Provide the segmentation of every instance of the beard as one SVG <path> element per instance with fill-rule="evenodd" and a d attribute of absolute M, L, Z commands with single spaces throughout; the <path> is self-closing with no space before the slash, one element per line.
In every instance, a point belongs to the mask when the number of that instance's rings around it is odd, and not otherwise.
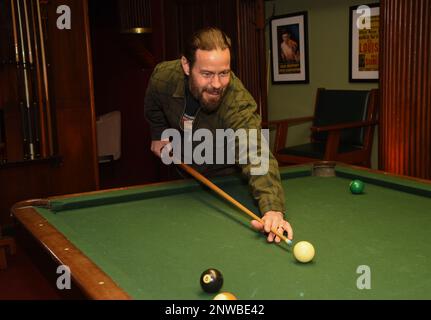
<path fill-rule="evenodd" d="M 215 112 L 213 111 L 217 110 L 224 96 L 226 91 L 226 86 L 218 89 L 211 88 L 210 85 L 203 87 L 199 87 L 196 82 L 193 76 L 189 76 L 189 89 L 194 98 L 198 100 L 203 110 L 208 113 Z M 205 97 L 204 95 L 205 92 Z"/>

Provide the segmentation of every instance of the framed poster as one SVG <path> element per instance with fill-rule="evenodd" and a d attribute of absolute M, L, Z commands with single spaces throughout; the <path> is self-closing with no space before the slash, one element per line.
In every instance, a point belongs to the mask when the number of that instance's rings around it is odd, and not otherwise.
<path fill-rule="evenodd" d="M 280 16 L 276 16 L 271 19 L 270 26 L 271 52 L 272 83 L 276 84 L 295 83 L 309 83 L 308 62 L 308 41 L 307 12 L 299 12 Z"/>
<path fill-rule="evenodd" d="M 378 72 L 379 68 L 379 3 L 375 4 L 372 4 L 350 7 L 349 48 L 349 82 L 377 82 L 379 78 Z"/>

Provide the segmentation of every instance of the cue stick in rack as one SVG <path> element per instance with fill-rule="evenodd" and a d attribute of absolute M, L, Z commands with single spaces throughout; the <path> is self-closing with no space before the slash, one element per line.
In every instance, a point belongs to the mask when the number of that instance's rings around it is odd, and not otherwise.
<path fill-rule="evenodd" d="M 181 162 L 179 165 L 180 167 L 199 181 L 208 187 L 219 195 L 223 198 L 227 200 L 249 216 L 263 224 L 264 224 L 261 218 L 259 217 L 247 208 L 217 186 L 201 174 L 191 167 Z M 292 241 L 272 228 L 271 231 L 290 246 L 292 245 Z"/>
<path fill-rule="evenodd" d="M 29 87 L 29 74 L 27 59 L 27 54 L 25 46 L 24 27 L 20 5 L 20 1 L 17 1 L 18 24 L 19 28 L 20 43 L 21 41 L 22 61 L 24 81 L 25 105 L 23 111 L 25 115 L 25 120 L 27 128 L 27 135 L 28 141 L 24 136 L 25 151 L 29 156 L 32 161 L 35 157 L 34 148 L 33 134 L 31 112 L 31 107 Z M 26 6 L 25 9 L 26 12 Z"/>
<path fill-rule="evenodd" d="M 43 30 L 42 21 L 42 16 L 40 6 L 40 1 L 36 1 L 37 17 L 40 41 L 41 61 L 42 74 L 43 76 L 45 107 L 45 112 L 47 127 L 48 151 L 49 149 L 48 153 L 51 157 L 54 153 L 53 130 L 52 126 L 51 105 L 49 91 L 48 74 L 47 67 L 47 63 L 45 55 L 45 45 L 44 41 L 45 41 Z"/>
<path fill-rule="evenodd" d="M 13 33 L 14 43 L 15 55 L 15 59 L 17 66 L 18 69 L 19 67 L 20 60 L 19 58 L 19 54 L 18 39 L 16 26 L 15 9 L 14 0 L 11 0 L 11 11 L 12 17 Z"/>

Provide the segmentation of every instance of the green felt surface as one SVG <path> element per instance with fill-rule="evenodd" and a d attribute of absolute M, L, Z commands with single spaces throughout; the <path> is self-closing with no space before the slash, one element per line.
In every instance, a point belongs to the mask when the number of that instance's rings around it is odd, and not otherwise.
<path fill-rule="evenodd" d="M 316 247 L 316 257 L 311 264 L 296 263 L 290 248 L 266 243 L 266 238 L 249 228 L 249 218 L 211 192 L 193 182 L 186 182 L 121 191 L 121 198 L 129 192 L 133 195 L 131 199 L 105 205 L 97 205 L 54 212 L 41 208 L 36 209 L 135 299 L 211 299 L 214 295 L 203 292 L 198 284 L 201 272 L 211 267 L 219 269 L 224 275 L 223 291 L 230 291 L 242 299 L 431 299 L 431 245 L 429 239 L 431 224 L 431 198 L 424 196 L 367 183 L 363 195 L 352 195 L 349 190 L 350 178 L 301 176 L 309 172 L 303 168 L 283 170 L 283 179 L 289 216 L 295 232 L 295 241 L 308 240 Z M 246 185 L 235 179 L 218 180 L 220 187 L 257 212 Z M 369 266 L 371 273 L 371 290 L 360 290 L 356 287 L 359 276 L 357 272 L 359 266 Z M 373 179 L 381 180 L 380 175 L 370 175 Z M 61 200 L 77 203 L 76 198 Z M 419 185 L 419 189 L 427 189 L 427 185 Z M 359 172 L 347 170 L 351 175 Z M 405 181 L 398 179 L 397 184 Z"/>

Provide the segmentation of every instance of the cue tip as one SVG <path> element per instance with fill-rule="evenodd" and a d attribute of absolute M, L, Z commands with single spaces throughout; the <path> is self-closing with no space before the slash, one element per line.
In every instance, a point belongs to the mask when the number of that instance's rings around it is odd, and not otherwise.
<path fill-rule="evenodd" d="M 292 240 L 286 239 L 286 243 L 290 246 L 292 246 L 293 242 Z"/>

